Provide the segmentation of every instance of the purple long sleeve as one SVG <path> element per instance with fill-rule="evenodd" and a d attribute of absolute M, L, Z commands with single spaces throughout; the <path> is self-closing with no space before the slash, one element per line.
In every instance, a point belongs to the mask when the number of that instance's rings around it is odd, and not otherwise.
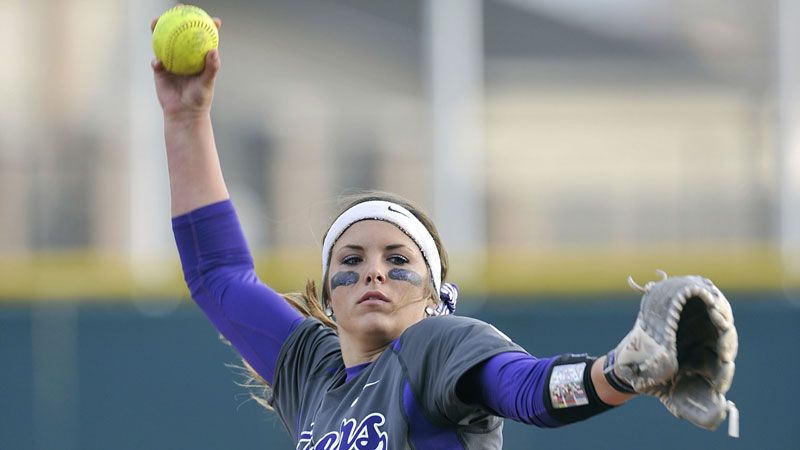
<path fill-rule="evenodd" d="M 544 401 L 544 390 L 548 388 L 546 384 L 549 370 L 557 358 L 538 359 L 526 353 L 516 352 L 504 352 L 490 358 L 465 374 L 459 382 L 458 388 L 459 396 L 465 402 L 485 406 L 499 416 L 542 427 L 557 427 L 562 425 L 547 413 Z"/>
<path fill-rule="evenodd" d="M 281 346 L 295 327 L 303 320 L 303 316 L 286 302 L 282 297 L 258 279 L 254 270 L 253 260 L 232 203 L 228 200 L 197 209 L 172 219 L 172 225 L 186 282 L 193 298 L 217 329 L 252 367 L 268 382 L 272 383 L 277 359 Z"/>

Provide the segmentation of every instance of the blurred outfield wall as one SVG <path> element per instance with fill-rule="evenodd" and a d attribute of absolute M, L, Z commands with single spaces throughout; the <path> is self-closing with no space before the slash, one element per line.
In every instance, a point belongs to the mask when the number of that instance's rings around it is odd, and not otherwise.
<path fill-rule="evenodd" d="M 64 304 L 46 307 L 23 305 L 0 307 L 0 447 L 4 450 L 45 449 L 49 450 L 199 448 L 209 450 L 237 448 L 293 449 L 278 419 L 249 401 L 245 389 L 234 383 L 241 380 L 225 363 L 237 364 L 233 351 L 224 345 L 197 308 L 186 305 L 172 311 L 143 310 L 123 305 Z M 796 401 L 800 396 L 796 375 L 800 369 L 800 355 L 798 351 L 800 309 L 775 292 L 744 293 L 728 292 L 735 314 L 740 343 L 735 380 L 727 398 L 735 401 L 741 413 L 741 439 L 727 438 L 725 422 L 716 432 L 705 431 L 671 416 L 655 398 L 636 398 L 626 405 L 585 422 L 552 431 L 506 421 L 504 450 L 523 450 L 535 448 L 696 449 L 751 449 L 793 450 L 800 438 L 796 415 Z M 604 353 L 630 329 L 637 311 L 636 294 L 630 291 L 621 302 L 616 296 L 545 297 L 533 305 L 506 298 L 493 298 L 486 307 L 477 306 L 470 296 L 461 301 L 463 313 L 491 322 L 534 355 L 546 356 L 568 352 Z"/>

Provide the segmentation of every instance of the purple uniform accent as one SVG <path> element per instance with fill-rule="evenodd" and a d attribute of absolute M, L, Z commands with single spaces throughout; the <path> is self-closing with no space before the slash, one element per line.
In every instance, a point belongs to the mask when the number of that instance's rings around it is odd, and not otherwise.
<path fill-rule="evenodd" d="M 303 316 L 286 302 L 281 296 L 263 283 L 256 276 L 251 255 L 232 203 L 228 200 L 197 209 L 172 219 L 172 224 L 186 282 L 193 298 L 218 330 L 240 354 L 268 383 L 272 383 L 277 359 L 282 345 L 291 333 L 303 320 Z"/>
<path fill-rule="evenodd" d="M 459 440 L 454 428 L 450 427 L 443 427 L 433 424 L 424 414 L 419 404 L 414 398 L 412 390 L 408 381 L 406 380 L 403 385 L 403 408 L 408 421 L 409 439 L 416 450 L 443 450 L 456 449 L 463 450 L 464 447 Z"/>
<path fill-rule="evenodd" d="M 544 395 L 549 388 L 547 384 L 548 371 L 557 358 L 538 359 L 526 353 L 518 352 L 504 352 L 494 356 L 467 373 L 460 379 L 458 389 L 459 395 L 465 402 L 485 406 L 499 416 L 542 427 L 557 427 L 563 425 L 551 417 L 545 408 Z"/>
<path fill-rule="evenodd" d="M 351 367 L 345 367 L 346 375 L 346 382 L 348 382 L 352 379 L 359 375 L 362 371 L 372 363 L 371 362 L 364 363 Z"/>

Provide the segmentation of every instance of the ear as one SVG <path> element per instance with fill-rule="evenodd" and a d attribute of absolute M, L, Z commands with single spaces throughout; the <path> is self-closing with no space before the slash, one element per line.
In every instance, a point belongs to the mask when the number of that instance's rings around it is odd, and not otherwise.
<path fill-rule="evenodd" d="M 436 310 L 439 304 L 438 299 L 433 296 L 431 296 L 425 307 L 427 310 L 428 306 L 434 310 Z"/>

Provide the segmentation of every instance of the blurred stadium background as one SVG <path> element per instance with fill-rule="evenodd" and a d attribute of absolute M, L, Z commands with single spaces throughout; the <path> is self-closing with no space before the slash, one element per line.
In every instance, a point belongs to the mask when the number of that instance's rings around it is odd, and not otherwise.
<path fill-rule="evenodd" d="M 795 449 L 800 440 L 795 403 L 800 394 L 795 380 L 800 369 L 800 95 L 800 4 L 787 0 L 741 1 L 703 0 L 215 0 L 196 3 L 221 19 L 221 70 L 212 117 L 225 174 L 264 279 L 280 291 L 299 289 L 305 279 L 319 277 L 318 247 L 339 195 L 368 187 L 398 192 L 424 205 L 433 214 L 451 254 L 452 280 L 464 289 L 461 313 L 489 320 L 533 353 L 604 352 L 626 333 L 635 318 L 637 297 L 625 284 L 627 274 L 646 282 L 659 267 L 670 273 L 701 273 L 715 280 L 732 301 L 742 341 L 737 374 L 730 396 L 742 410 L 742 439 L 735 441 L 673 419 L 654 399 L 642 399 L 589 422 L 555 431 L 506 424 L 506 448 L 746 448 Z M 1 41 L 0 100 L 0 449 L 292 448 L 277 419 L 250 403 L 228 364 L 237 360 L 187 298 L 171 234 L 161 117 L 152 82 L 149 20 L 173 4 L 165 1 L 79 0 L 0 0 Z"/>

